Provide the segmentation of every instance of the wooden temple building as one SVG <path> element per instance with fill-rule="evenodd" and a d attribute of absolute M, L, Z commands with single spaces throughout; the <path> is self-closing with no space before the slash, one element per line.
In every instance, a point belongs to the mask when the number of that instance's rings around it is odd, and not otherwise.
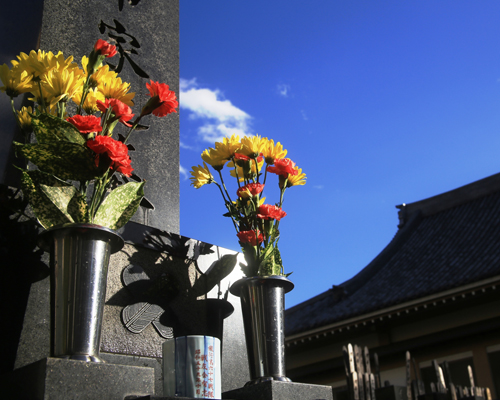
<path fill-rule="evenodd" d="M 300 382 L 327 384 L 339 389 L 347 385 L 341 347 L 350 343 L 368 347 L 371 353 L 377 353 L 380 365 L 381 379 L 395 385 L 406 385 L 405 360 L 406 350 L 414 358 L 421 377 L 428 386 L 433 377 L 431 370 L 431 360 L 448 361 L 454 385 L 469 385 L 467 366 L 472 365 L 476 385 L 490 388 L 493 398 L 500 397 L 500 173 L 462 187 L 418 202 L 398 206 L 399 226 L 393 239 L 372 262 L 351 279 L 287 310 L 286 319 L 287 373 L 291 379 Z"/>

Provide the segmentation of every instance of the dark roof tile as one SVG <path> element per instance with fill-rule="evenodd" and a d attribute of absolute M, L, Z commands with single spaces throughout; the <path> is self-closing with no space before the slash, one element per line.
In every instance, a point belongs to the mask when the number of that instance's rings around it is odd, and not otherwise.
<path fill-rule="evenodd" d="M 402 225 L 392 241 L 369 265 L 353 278 L 332 290 L 323 293 L 286 311 L 286 334 L 291 335 L 364 314 L 485 279 L 500 274 L 500 192 L 496 191 L 500 186 L 500 173 L 491 177 L 438 196 L 402 207 Z"/>

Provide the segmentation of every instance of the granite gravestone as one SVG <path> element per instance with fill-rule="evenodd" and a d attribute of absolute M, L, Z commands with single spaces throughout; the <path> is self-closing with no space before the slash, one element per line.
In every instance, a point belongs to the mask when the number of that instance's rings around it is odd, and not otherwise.
<path fill-rule="evenodd" d="M 203 299 L 223 297 L 229 285 L 242 277 L 242 272 L 238 267 L 205 295 L 194 297 L 190 293 L 195 283 L 212 265 L 215 260 L 232 251 L 132 222 L 121 231 L 126 243 L 121 251 L 112 255 L 108 273 L 108 280 L 101 339 L 101 355 L 104 360 L 114 364 L 154 368 L 154 393 L 162 395 L 162 370 L 161 347 L 166 337 L 161 334 L 203 334 L 207 321 Z M 15 369 L 23 369 L 50 355 L 50 339 L 49 282 L 45 279 L 32 285 L 16 360 Z M 245 343 L 239 299 L 228 293 L 228 301 L 234 306 L 234 312 L 224 321 L 222 363 L 222 389 L 226 391 L 242 387 L 249 379 Z M 159 316 L 145 323 L 141 333 L 132 333 L 124 322 L 124 308 L 144 301 L 162 308 Z M 139 294 L 123 283 L 123 275 L 131 266 L 133 273 L 145 274 L 151 282 Z M 159 291 L 152 290 L 159 287 Z"/>
<path fill-rule="evenodd" d="M 122 80 L 131 84 L 131 92 L 135 92 L 133 112 L 138 113 L 149 97 L 145 84 L 151 80 L 167 83 L 178 96 L 179 84 L 179 41 L 178 0 L 137 0 L 133 1 L 115 0 L 77 0 L 73 1 L 53 0 L 43 0 L 43 15 L 40 19 L 41 1 L 31 2 L 25 0 L 8 6 L 11 20 L 17 20 L 22 8 L 23 22 L 33 24 L 24 26 L 24 30 L 16 41 L 16 26 L 6 25 L 11 28 L 6 37 L 14 37 L 2 59 L 10 67 L 10 60 L 22 51 L 27 53 L 36 47 L 38 41 L 40 50 L 56 52 L 62 51 L 65 57 L 74 55 L 74 61 L 80 63 L 82 55 L 88 55 L 97 39 L 114 40 L 122 52 L 108 61 L 116 66 Z M 129 141 L 137 150 L 131 153 L 132 165 L 137 175 L 151 183 L 145 186 L 146 198 L 154 205 L 155 210 L 141 207 L 132 220 L 172 232 L 179 233 L 179 114 L 172 114 L 165 118 L 150 116 L 140 122 L 149 126 L 148 130 L 135 132 Z M 2 115 L 1 137 L 8 141 L 2 148 L 2 171 L 7 173 L 2 179 L 1 183 L 15 184 L 18 172 L 10 166 L 12 152 L 5 149 L 11 149 L 12 131 L 15 126 L 7 96 L 2 93 Z M 126 132 L 124 127 L 117 127 L 122 133 Z"/>
<path fill-rule="evenodd" d="M 14 376 L 4 376 L 4 382 L 15 382 L 17 377 L 20 383 L 17 389 L 22 390 L 27 375 L 49 388 L 65 377 L 70 380 L 79 375 L 91 380 L 98 386 L 106 386 L 106 374 L 135 375 L 122 366 L 145 367 L 155 373 L 150 385 L 138 385 L 142 391 L 128 394 L 161 394 L 162 383 L 161 360 L 162 329 L 174 326 L 180 331 L 199 330 L 206 319 L 196 299 L 188 296 L 190 302 L 186 305 L 181 296 L 172 299 L 172 306 L 166 316 L 160 315 L 139 333 L 133 333 L 123 324 L 123 309 L 141 300 L 121 281 L 125 268 L 139 266 L 151 280 L 159 279 L 167 271 L 176 270 L 186 278 L 180 292 L 188 292 L 196 279 L 218 258 L 229 251 L 179 236 L 179 123 L 177 113 L 164 118 L 149 117 L 145 123 L 150 130 L 137 132 L 130 141 L 137 151 L 131 154 L 133 166 L 140 177 L 147 180 L 145 191 L 147 199 L 155 206 L 155 210 L 141 209 L 122 232 L 127 242 L 122 251 L 112 256 L 110 264 L 106 303 L 104 314 L 101 351 L 104 359 L 117 367 L 104 369 L 105 373 L 97 373 L 90 367 L 75 367 L 75 362 L 61 362 L 48 358 L 50 354 L 49 256 L 36 249 L 37 228 L 29 224 L 21 224 L 11 220 L 9 210 L 1 213 L 0 244 L 6 269 L 10 271 L 3 283 L 3 304 L 10 304 L 11 319 L 4 319 L 4 330 L 12 330 L 12 320 L 17 318 L 15 331 L 10 339 L 2 344 L 5 348 L 17 349 L 3 365 L 2 374 L 14 370 Z M 40 13 L 40 49 L 54 52 L 62 51 L 65 56 L 73 55 L 78 63 L 82 55 L 88 54 L 97 39 L 114 37 L 125 51 L 122 58 L 108 60 L 118 65 L 122 62 L 120 76 L 131 85 L 138 111 L 148 98 L 145 83 L 150 80 L 142 76 L 144 71 L 155 81 L 165 82 L 178 94 L 179 71 L 178 66 L 179 57 L 178 0 L 145 0 L 123 1 L 77 0 L 69 2 L 60 0 L 44 0 L 43 6 L 23 9 L 24 13 Z M 239 300 L 229 295 L 229 299 L 234 305 L 235 311 L 225 322 L 226 327 L 223 340 L 223 391 L 241 387 L 248 379 L 244 339 Z M 181 243 L 188 253 L 182 254 L 173 246 L 161 247 L 154 241 L 159 238 Z M 191 250 L 201 245 L 213 249 L 195 262 Z M 222 283 L 224 290 L 242 275 L 237 267 Z M 32 42 L 10 56 L 11 60 L 21 51 L 28 52 L 36 47 Z M 15 189 L 2 188 L 2 198 L 10 198 Z M 219 288 L 215 288 L 204 297 L 217 297 Z M 148 371 L 136 374 L 136 381 L 148 376 Z M 96 392 L 90 390 L 85 395 L 96 398 Z M 15 179 L 2 181 L 11 184 Z M 106 398 L 113 398 L 110 392 Z"/>
<path fill-rule="evenodd" d="M 38 47 L 39 34 L 41 25 L 43 2 L 39 0 L 20 0 L 15 2 L 11 1 L 2 3 L 2 13 L 0 13 L 0 36 L 3 40 L 0 45 L 0 65 L 7 64 L 10 68 L 11 62 L 21 51 L 26 53 Z M 21 141 L 22 137 L 16 128 L 16 123 L 11 112 L 10 99 L 4 93 L 0 93 L 0 182 L 14 186 L 19 186 L 19 175 L 14 166 L 16 159 L 11 145 L 13 140 Z M 19 109 L 23 100 L 23 96 L 18 96 L 15 100 L 15 108 Z M 22 9 L 22 18 L 19 17 Z"/>
<path fill-rule="evenodd" d="M 191 293 L 195 284 L 217 259 L 231 251 L 176 235 L 179 231 L 179 125 L 177 114 L 162 119 L 151 117 L 147 122 L 149 130 L 136 133 L 131 141 L 138 152 L 132 154 L 133 165 L 138 175 L 147 180 L 146 196 L 156 210 L 142 209 L 122 231 L 127 245 L 111 258 L 102 332 L 101 355 L 108 363 L 103 365 L 50 358 L 49 256 L 36 248 L 37 228 L 28 223 L 24 224 L 12 220 L 10 211 L 0 207 L 0 246 L 5 274 L 2 280 L 2 303 L 8 305 L 7 318 L 3 318 L 4 330 L 14 332 L 2 345 L 6 349 L 16 349 L 15 357 L 3 362 L 2 379 L 3 387 L 11 390 L 11 398 L 41 398 L 66 399 L 71 397 L 121 399 L 127 396 L 162 394 L 161 345 L 166 335 L 180 333 L 200 333 L 208 322 L 202 300 L 218 297 L 243 274 L 238 267 L 217 286 L 202 296 L 195 296 Z M 42 13 L 40 5 L 22 8 L 23 14 L 35 13 L 32 29 L 38 35 L 36 20 L 40 22 L 39 43 L 41 49 L 75 56 L 76 60 L 88 53 L 96 39 L 114 37 L 126 53 L 114 63 L 123 63 L 120 75 L 136 92 L 135 102 L 139 108 L 147 99 L 144 72 L 156 81 L 165 82 L 178 93 L 178 59 L 179 55 L 178 0 L 72 0 L 44 0 Z M 234 313 L 224 321 L 222 365 L 222 390 L 243 399 L 252 398 L 257 393 L 274 398 L 299 387 L 271 383 L 237 392 L 249 379 L 246 351 L 239 299 L 229 294 L 228 300 L 234 305 Z M 143 298 L 123 280 L 124 272 L 141 275 L 141 281 L 150 280 L 147 284 L 177 282 L 175 295 L 158 299 L 148 294 Z M 148 303 L 157 311 L 149 321 L 144 318 L 138 334 L 131 331 L 123 311 L 129 309 L 136 316 L 135 304 Z M 14 189 L 1 187 L 0 200 L 16 198 Z M 17 182 L 12 169 L 1 183 Z M 18 51 L 28 52 L 36 46 L 31 43 Z M 15 4 L 19 6 L 33 3 L 26 0 Z M 309 393 L 317 397 L 314 390 L 308 389 Z M 204 247 L 203 255 L 196 251 Z M 10 139 L 13 132 L 5 132 Z"/>

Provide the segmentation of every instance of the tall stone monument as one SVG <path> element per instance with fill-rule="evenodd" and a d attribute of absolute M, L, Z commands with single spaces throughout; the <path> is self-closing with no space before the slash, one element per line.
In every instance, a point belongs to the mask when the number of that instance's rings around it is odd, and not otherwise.
<path fill-rule="evenodd" d="M 40 228 L 32 220 L 20 219 L 14 210 L 26 207 L 19 188 L 19 172 L 11 165 L 17 163 L 10 143 L 19 138 L 5 96 L 0 105 L 0 259 L 3 274 L 0 280 L 0 298 L 3 308 L 0 371 L 1 393 L 5 398 L 26 399 L 159 399 L 162 395 L 162 343 L 169 337 L 195 334 L 218 336 L 207 332 L 217 331 L 222 341 L 222 397 L 230 399 L 296 400 L 332 399 L 331 387 L 274 381 L 243 387 L 249 379 L 247 356 L 239 299 L 228 293 L 229 286 L 244 275 L 238 266 L 215 286 L 209 280 L 213 264 L 232 251 L 179 235 L 179 114 L 171 114 L 166 118 L 148 117 L 149 129 L 135 132 L 130 142 L 136 150 L 131 156 L 133 167 L 138 176 L 146 180 L 145 193 L 148 202 L 119 232 L 125 240 L 124 248 L 110 257 L 101 339 L 100 356 L 106 363 L 85 362 L 51 357 L 50 267 L 49 255 L 37 247 L 37 238 Z M 88 53 L 98 38 L 115 41 L 121 56 L 111 60 L 117 67 L 123 80 L 130 83 L 136 94 L 134 99 L 137 109 L 148 99 L 145 83 L 150 79 L 168 84 L 178 95 L 179 71 L 179 0 L 19 0 L 5 4 L 0 15 L 1 34 L 7 44 L 0 52 L 0 63 L 6 63 L 20 53 L 36 49 L 75 56 L 75 62 Z M 220 305 L 225 296 L 234 310 L 224 323 L 223 334 L 212 326 L 214 304 Z M 16 99 L 16 107 L 24 100 Z M 238 262 L 244 259 L 238 254 Z"/>
<path fill-rule="evenodd" d="M 2 321 L 2 331 L 6 334 L 1 346 L 5 356 L 0 363 L 3 385 L 14 398 L 82 398 L 122 399 L 126 396 L 162 394 L 162 373 L 161 344 L 170 335 L 201 333 L 208 321 L 204 298 L 217 298 L 225 293 L 230 284 L 242 276 L 238 267 L 217 286 L 202 296 L 193 295 L 192 286 L 215 261 L 231 251 L 177 235 L 179 230 L 179 114 L 171 114 L 166 118 L 149 117 L 145 123 L 150 129 L 136 132 L 130 140 L 136 151 L 131 153 L 132 165 L 137 175 L 146 180 L 145 197 L 155 207 L 142 207 L 130 222 L 120 231 L 126 242 L 125 247 L 111 257 L 101 340 L 101 355 L 106 364 L 86 363 L 50 358 L 50 256 L 37 248 L 38 228 L 32 223 L 21 223 L 13 217 L 11 205 L 23 205 L 12 198 L 19 185 L 18 171 L 10 165 L 16 162 L 10 144 L 17 134 L 12 115 L 2 109 L 0 132 L 3 145 L 0 161 L 1 181 L 0 192 L 0 253 L 4 275 L 1 281 L 1 301 L 7 308 Z M 65 56 L 74 55 L 77 62 L 89 53 L 98 38 L 114 41 L 124 52 L 109 61 L 120 69 L 120 76 L 135 92 L 135 113 L 148 99 L 145 83 L 151 80 L 167 83 L 178 95 L 179 73 L 179 43 L 178 0 L 49 0 L 39 1 L 21 0 L 15 4 L 9 4 L 2 18 L 12 42 L 2 52 L 2 63 L 14 59 L 17 54 L 39 48 L 45 51 L 62 52 Z M 228 300 L 234 304 L 235 312 L 226 320 L 223 341 L 223 391 L 239 388 L 248 380 L 244 339 L 239 300 L 230 294 Z M 29 17 L 17 37 L 15 20 L 21 11 Z M 168 285 L 176 287 L 167 294 L 158 284 L 166 280 Z M 132 324 L 130 316 L 141 319 L 141 324 Z M 147 296 L 140 291 L 141 287 L 150 289 Z M 140 314 L 147 307 L 156 312 Z M 8 110 L 9 104 L 4 101 L 0 104 Z M 157 291 L 153 297 L 150 292 L 155 286 Z"/>

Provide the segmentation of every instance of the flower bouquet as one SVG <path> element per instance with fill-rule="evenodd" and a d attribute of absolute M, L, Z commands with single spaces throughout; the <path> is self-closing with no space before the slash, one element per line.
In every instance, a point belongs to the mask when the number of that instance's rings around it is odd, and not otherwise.
<path fill-rule="evenodd" d="M 161 117 L 176 111 L 178 104 L 175 94 L 165 83 L 152 82 L 146 84 L 150 97 L 135 120 L 131 109 L 135 93 L 129 92 L 130 84 L 122 81 L 104 60 L 116 54 L 116 46 L 99 39 L 88 57 L 81 57 L 81 69 L 71 56 L 65 59 L 62 53 L 55 54 L 39 50 L 19 54 L 10 69 L 6 64 L 0 66 L 1 91 L 11 98 L 12 109 L 18 124 L 26 136 L 25 143 L 14 142 L 16 152 L 35 165 L 38 169 L 27 168 L 22 170 L 22 188 L 40 224 L 47 229 L 54 226 L 69 223 L 90 223 L 116 230 L 125 224 L 137 210 L 144 196 L 143 187 L 145 182 L 133 173 L 129 151 L 134 149 L 128 142 L 132 131 L 147 128 L 139 124 L 142 118 L 150 114 Z M 19 112 L 14 109 L 14 98 L 23 93 L 31 93 L 34 107 L 23 107 Z M 118 122 L 128 129 L 126 136 L 118 134 L 112 137 Z M 32 131 L 37 143 L 28 143 Z"/>
<path fill-rule="evenodd" d="M 192 185 L 197 189 L 206 184 L 215 184 L 219 189 L 228 212 L 224 216 L 231 218 L 235 230 L 247 264 L 241 266 L 247 277 L 280 275 L 287 276 L 284 272 L 278 245 L 280 234 L 279 227 L 281 219 L 287 215 L 282 208 L 286 188 L 305 184 L 306 177 L 293 161 L 285 157 L 287 153 L 279 142 L 275 144 L 273 140 L 258 136 L 244 137 L 240 140 L 239 136 L 234 135 L 229 138 L 224 138 L 222 142 L 215 142 L 215 148 L 206 149 L 202 154 L 203 164 L 192 168 L 191 174 Z M 265 204 L 264 188 L 267 184 L 268 173 L 278 175 L 279 201 L 275 204 Z M 222 175 L 222 171 L 225 165 L 230 168 L 229 175 L 235 179 L 238 187 L 235 193 L 234 201 L 228 191 Z M 216 181 L 214 177 L 208 168 L 208 163 L 220 177 L 220 183 Z M 262 171 L 265 162 L 266 168 Z"/>
<path fill-rule="evenodd" d="M 24 143 L 14 142 L 16 153 L 27 160 L 21 179 L 22 189 L 39 223 L 46 229 L 39 237 L 39 247 L 51 251 L 51 347 L 51 355 L 85 361 L 99 362 L 100 333 L 106 289 L 107 273 L 110 254 L 122 249 L 123 240 L 115 231 L 124 225 L 134 214 L 143 200 L 145 181 L 133 173 L 129 151 L 134 149 L 127 141 L 133 131 L 147 128 L 139 124 L 142 118 L 150 114 L 162 117 L 174 112 L 178 104 L 175 94 L 166 84 L 152 81 L 146 84 L 150 97 L 135 120 L 132 111 L 134 93 L 129 92 L 130 84 L 123 82 L 104 60 L 116 54 L 116 46 L 98 39 L 89 55 L 82 58 L 81 67 L 70 57 L 39 50 L 20 54 L 10 68 L 5 64 L 0 67 L 1 91 L 11 98 L 12 110 L 20 127 L 26 134 Z M 34 106 L 15 111 L 14 98 L 23 93 L 31 93 Z M 114 134 L 118 124 L 125 125 L 126 135 Z M 37 142 L 29 143 L 33 132 Z"/>
<path fill-rule="evenodd" d="M 246 384 L 254 384 L 270 380 L 289 381 L 286 375 L 284 351 L 284 294 L 293 289 L 293 283 L 288 280 L 283 268 L 281 256 L 278 248 L 280 220 L 286 216 L 286 212 L 282 209 L 285 191 L 291 187 L 305 184 L 306 177 L 293 161 L 285 157 L 287 153 L 280 143 L 258 136 L 240 138 L 234 135 L 215 143 L 215 148 L 209 148 L 202 153 L 203 166 L 193 167 L 191 181 L 196 189 L 206 184 L 215 184 L 219 189 L 228 212 L 224 215 L 231 218 L 247 265 L 240 264 L 246 277 L 237 281 L 231 286 L 230 291 L 233 295 L 240 297 L 251 381 Z M 269 174 L 278 176 L 279 201 L 275 204 L 266 204 L 263 196 Z M 231 196 L 223 179 L 222 170 L 227 165 L 230 169 L 229 175 L 236 179 L 237 186 L 235 200 Z M 208 168 L 207 163 L 216 171 L 220 179 L 219 184 Z M 267 166 L 263 172 L 264 162 Z"/>

